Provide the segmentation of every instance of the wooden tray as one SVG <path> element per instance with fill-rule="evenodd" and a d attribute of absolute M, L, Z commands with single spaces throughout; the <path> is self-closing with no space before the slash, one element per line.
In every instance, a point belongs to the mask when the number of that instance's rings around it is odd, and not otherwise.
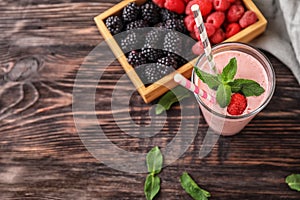
<path fill-rule="evenodd" d="M 193 66 L 196 62 L 197 58 L 193 60 L 179 68 L 174 72 L 166 76 L 154 83 L 146 87 L 145 86 L 137 74 L 132 66 L 127 62 L 126 57 L 121 49 L 107 28 L 104 21 L 108 17 L 112 15 L 119 15 L 124 7 L 131 2 L 135 2 L 140 5 L 146 2 L 146 0 L 124 0 L 101 14 L 95 17 L 94 19 L 100 32 L 121 64 L 128 76 L 131 80 L 135 86 L 145 102 L 148 103 L 152 101 L 160 96 L 170 89 L 176 86 L 178 84 L 173 81 L 173 77 L 175 73 L 180 73 L 187 78 L 190 78 Z M 244 29 L 237 34 L 231 37 L 223 42 L 245 42 L 245 43 L 250 41 L 265 31 L 267 22 L 262 14 L 251 0 L 243 0 L 244 3 L 247 9 L 254 11 L 257 15 L 258 21 L 250 26 Z"/>

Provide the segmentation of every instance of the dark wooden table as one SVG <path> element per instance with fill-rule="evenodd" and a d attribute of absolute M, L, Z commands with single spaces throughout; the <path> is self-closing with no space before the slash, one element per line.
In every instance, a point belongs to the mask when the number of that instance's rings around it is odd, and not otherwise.
<path fill-rule="evenodd" d="M 34 1 L 29 0 L 15 1 L 0 1 L 0 97 L 0 199 L 144 199 L 143 186 L 147 173 L 130 173 L 111 168 L 100 160 L 93 157 L 83 144 L 75 127 L 74 116 L 79 113 L 74 113 L 73 102 L 73 88 L 76 75 L 81 65 L 90 53 L 103 39 L 96 27 L 92 18 L 119 2 L 119 0 L 97 1 L 62 0 L 48 1 L 44 0 Z M 199 159 L 199 151 L 207 126 L 202 117 L 196 114 L 189 116 L 190 121 L 199 120 L 197 134 L 181 157 L 166 166 L 159 175 L 161 179 L 161 191 L 156 199 L 191 199 L 182 189 L 179 182 L 179 176 L 186 170 L 204 188 L 212 193 L 211 199 L 265 199 L 300 199 L 300 193 L 290 190 L 285 183 L 285 177 L 292 173 L 300 173 L 300 88 L 296 80 L 288 68 L 273 56 L 267 53 L 276 70 L 277 86 L 274 96 L 268 106 L 252 120 L 250 124 L 238 135 L 231 137 L 221 137 L 208 156 L 203 159 Z M 182 120 L 181 107 L 178 103 L 167 112 L 165 124 L 159 133 L 150 137 L 142 138 L 133 130 L 131 135 L 126 134 L 117 124 L 121 123 L 130 130 L 131 119 L 141 127 L 150 123 L 152 109 L 155 102 L 146 105 L 135 91 L 129 100 L 123 97 L 127 108 L 118 112 L 129 112 L 129 116 L 120 119 L 116 123 L 111 108 L 112 95 L 117 83 L 125 73 L 119 63 L 115 61 L 107 67 L 101 66 L 101 57 L 93 60 L 97 66 L 95 72 L 103 73 L 101 79 L 97 84 L 96 97 L 94 102 L 97 118 L 104 135 L 116 146 L 125 151 L 139 154 L 145 153 L 155 145 L 165 148 L 178 132 Z M 77 86 L 84 91 L 88 91 L 97 80 L 84 80 Z M 133 86 L 126 76 L 121 81 L 124 90 L 131 90 Z M 187 109 L 195 110 L 199 109 L 193 97 L 183 100 L 190 102 Z M 94 114 L 92 112 L 80 113 L 86 116 L 86 126 L 89 127 L 89 117 Z M 194 130 L 186 128 L 186 134 Z M 153 121 L 161 119 L 157 117 Z"/>

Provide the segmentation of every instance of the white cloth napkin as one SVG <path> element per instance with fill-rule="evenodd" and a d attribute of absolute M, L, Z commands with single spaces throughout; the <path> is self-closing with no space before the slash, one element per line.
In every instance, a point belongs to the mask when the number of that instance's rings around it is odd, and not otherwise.
<path fill-rule="evenodd" d="M 264 50 L 265 50 L 271 53 L 284 63 L 284 64 L 290 68 L 292 72 L 295 76 L 300 85 L 300 0 L 258 0 L 254 0 L 254 2 L 261 11 L 266 18 L 268 22 L 267 28 L 266 32 L 254 40 L 249 43 Z"/>

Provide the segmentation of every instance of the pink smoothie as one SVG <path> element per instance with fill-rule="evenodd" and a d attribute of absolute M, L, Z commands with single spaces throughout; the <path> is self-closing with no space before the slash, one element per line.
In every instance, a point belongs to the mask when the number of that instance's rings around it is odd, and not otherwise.
<path fill-rule="evenodd" d="M 259 83 L 265 90 L 265 92 L 259 96 L 255 96 L 247 97 L 247 108 L 241 116 L 232 116 L 228 114 L 226 108 L 222 108 L 217 105 L 211 103 L 201 98 L 202 101 L 209 109 L 200 104 L 201 110 L 206 121 L 211 128 L 217 132 L 221 133 L 223 135 L 232 135 L 237 133 L 241 131 L 249 122 L 255 115 L 250 113 L 257 109 L 265 102 L 269 95 L 270 91 L 268 77 L 267 73 L 265 69 L 261 63 L 251 55 L 240 51 L 223 51 L 225 52 L 220 52 L 214 55 L 216 66 L 218 73 L 221 73 L 223 68 L 224 68 L 231 58 L 235 57 L 237 60 L 237 72 L 235 78 L 251 79 Z M 214 94 L 215 96 L 215 91 L 212 90 L 197 77 L 193 81 L 202 89 Z M 203 70 L 209 72 L 207 61 L 203 66 L 197 66 Z M 208 110 L 210 109 L 223 115 L 217 115 Z"/>

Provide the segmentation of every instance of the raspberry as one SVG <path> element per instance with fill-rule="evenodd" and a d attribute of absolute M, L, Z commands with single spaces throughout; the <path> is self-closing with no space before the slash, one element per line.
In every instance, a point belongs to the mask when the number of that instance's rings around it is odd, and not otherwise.
<path fill-rule="evenodd" d="M 196 36 L 195 32 L 190 32 L 190 36 L 195 40 L 199 40 L 198 39 Z"/>
<path fill-rule="evenodd" d="M 215 33 L 216 29 L 213 24 L 209 23 L 204 23 L 208 37 L 210 37 Z M 197 39 L 197 40 L 201 40 L 198 28 L 197 27 L 195 23 L 194 28 L 194 32 Z"/>
<path fill-rule="evenodd" d="M 218 29 L 217 29 L 215 33 L 210 37 L 210 41 L 214 44 L 217 44 L 221 42 L 225 39 L 225 34 L 221 28 L 220 28 Z"/>
<path fill-rule="evenodd" d="M 180 14 L 184 13 L 185 7 L 185 2 L 184 4 L 183 0 L 166 0 L 164 4 L 164 6 L 165 8 L 178 14 Z"/>
<path fill-rule="evenodd" d="M 217 28 L 212 24 L 210 23 L 204 23 L 208 37 L 211 37 L 215 32 Z"/>
<path fill-rule="evenodd" d="M 165 7 L 164 6 L 165 0 L 152 0 L 153 4 L 154 3 L 161 8 Z"/>
<path fill-rule="evenodd" d="M 184 20 L 185 27 L 186 27 L 188 31 L 192 32 L 194 31 L 195 21 L 193 16 L 191 15 L 189 15 L 185 17 Z"/>
<path fill-rule="evenodd" d="M 254 23 L 258 20 L 256 13 L 252 11 L 248 10 L 248 12 L 247 10 L 239 21 L 240 26 L 243 28 L 244 28 Z"/>
<path fill-rule="evenodd" d="M 226 38 L 228 38 L 234 35 L 240 31 L 241 29 L 240 25 L 237 23 L 233 23 L 229 24 L 226 28 L 226 34 L 225 32 Z"/>
<path fill-rule="evenodd" d="M 214 9 L 217 11 L 226 11 L 230 6 L 230 2 L 227 0 L 213 0 Z"/>
<path fill-rule="evenodd" d="M 243 5 L 243 4 L 242 0 L 237 0 L 232 4 L 237 5 Z"/>
<path fill-rule="evenodd" d="M 192 5 L 197 4 L 199 5 L 199 8 L 201 12 L 202 16 L 204 16 L 208 15 L 211 11 L 213 7 L 211 0 L 194 0 L 190 1 L 187 5 L 185 9 L 185 13 L 188 15 L 193 15 L 192 11 L 191 10 Z"/>
<path fill-rule="evenodd" d="M 220 28 L 223 23 L 225 19 L 225 15 L 224 12 L 218 11 L 211 13 L 207 18 L 206 22 L 209 23 L 213 24 L 216 28 Z"/>
<path fill-rule="evenodd" d="M 230 3 L 233 3 L 237 0 L 226 0 Z"/>
<path fill-rule="evenodd" d="M 198 41 L 198 42 L 194 44 L 192 48 L 192 52 L 196 55 L 200 55 L 204 53 L 204 50 L 203 45 L 201 41 Z"/>
<path fill-rule="evenodd" d="M 241 115 L 243 113 L 247 106 L 247 100 L 245 96 L 241 94 L 237 93 L 235 93 L 231 96 L 231 100 L 227 108 L 227 112 L 232 115 Z"/>
<path fill-rule="evenodd" d="M 243 15 L 245 11 L 244 7 L 241 5 L 232 5 L 229 9 L 227 13 L 227 18 L 228 22 L 238 22 L 239 20 Z"/>

